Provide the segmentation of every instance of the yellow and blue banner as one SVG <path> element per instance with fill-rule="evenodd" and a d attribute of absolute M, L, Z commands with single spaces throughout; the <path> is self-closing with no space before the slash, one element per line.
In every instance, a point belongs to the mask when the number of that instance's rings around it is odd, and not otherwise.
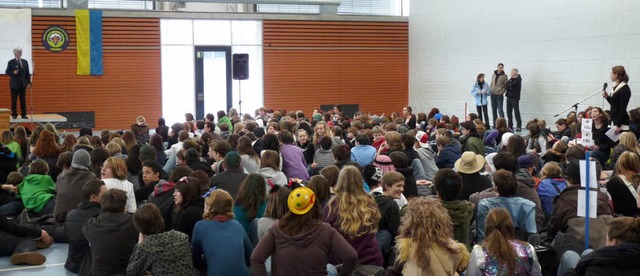
<path fill-rule="evenodd" d="M 77 50 L 77 75 L 103 75 L 103 60 L 102 25 L 102 11 L 92 10 L 75 10 Z"/>

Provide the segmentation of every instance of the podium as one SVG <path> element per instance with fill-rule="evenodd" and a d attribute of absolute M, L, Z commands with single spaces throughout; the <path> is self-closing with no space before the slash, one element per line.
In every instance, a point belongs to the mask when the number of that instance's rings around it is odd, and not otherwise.
<path fill-rule="evenodd" d="M 11 111 L 10 109 L 4 108 L 0 108 L 0 131 L 2 130 L 6 130 L 10 129 L 11 125 L 10 126 Z"/>

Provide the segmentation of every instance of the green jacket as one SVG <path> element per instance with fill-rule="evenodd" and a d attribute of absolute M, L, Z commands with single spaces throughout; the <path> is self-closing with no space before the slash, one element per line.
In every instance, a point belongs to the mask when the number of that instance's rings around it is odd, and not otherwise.
<path fill-rule="evenodd" d="M 13 152 L 15 153 L 18 158 L 22 158 L 22 154 L 20 145 L 17 142 L 13 141 L 5 145 L 8 148 Z"/>
<path fill-rule="evenodd" d="M 461 142 L 463 146 L 463 148 L 462 152 L 471 151 L 475 153 L 483 156 L 485 155 L 485 151 L 484 144 L 483 140 L 477 137 L 471 136 L 473 137 L 467 137 L 463 138 Z"/>
<path fill-rule="evenodd" d="M 466 245 L 468 249 L 470 249 L 469 236 L 469 230 L 471 222 L 473 215 L 473 208 L 471 202 L 464 200 L 456 200 L 454 201 L 441 201 L 444 208 L 447 209 L 449 215 L 452 221 L 454 229 L 454 239 L 458 242 Z"/>
<path fill-rule="evenodd" d="M 226 116 L 219 118 L 218 122 L 218 126 L 219 128 L 220 124 L 225 123 L 229 126 L 229 132 L 230 134 L 233 133 L 233 124 L 231 122 L 230 118 Z"/>
<path fill-rule="evenodd" d="M 55 188 L 55 184 L 49 175 L 32 174 L 25 177 L 23 181 L 18 186 L 19 194 L 15 197 L 21 198 L 25 208 L 34 213 L 39 213 L 50 199 L 54 198 Z"/>

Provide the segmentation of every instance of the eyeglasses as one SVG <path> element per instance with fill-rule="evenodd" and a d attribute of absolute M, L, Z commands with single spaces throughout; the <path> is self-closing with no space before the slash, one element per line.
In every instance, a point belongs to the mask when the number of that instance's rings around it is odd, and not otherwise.
<path fill-rule="evenodd" d="M 213 186 L 215 187 L 211 187 L 202 197 L 203 198 L 207 198 L 213 191 L 217 189 L 217 186 Z"/>

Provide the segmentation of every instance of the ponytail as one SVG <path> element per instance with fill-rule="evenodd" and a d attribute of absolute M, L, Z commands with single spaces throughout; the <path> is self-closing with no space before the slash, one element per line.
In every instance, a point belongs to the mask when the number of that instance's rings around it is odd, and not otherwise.
<path fill-rule="evenodd" d="M 486 238 L 482 245 L 488 251 L 491 256 L 495 257 L 500 265 L 506 267 L 507 271 L 498 274 L 510 275 L 515 274 L 516 268 L 517 253 L 511 244 L 511 240 L 515 240 L 514 228 L 511 217 L 507 210 L 502 208 L 493 208 L 487 216 L 485 228 Z"/>

